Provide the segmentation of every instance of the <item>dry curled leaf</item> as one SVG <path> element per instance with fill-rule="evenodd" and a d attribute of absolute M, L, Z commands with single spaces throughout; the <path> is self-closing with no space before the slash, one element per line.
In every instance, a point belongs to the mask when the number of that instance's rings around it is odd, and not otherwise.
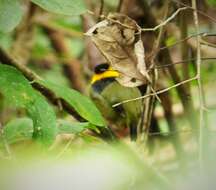
<path fill-rule="evenodd" d="M 125 15 L 116 13 L 114 14 L 109 14 L 106 19 L 98 23 L 89 30 L 85 35 L 91 36 L 91 38 L 97 47 L 101 52 L 104 56 L 108 62 L 115 70 L 119 71 L 120 75 L 117 79 L 120 84 L 124 86 L 130 87 L 134 87 L 142 85 L 147 83 L 148 76 L 146 68 L 145 59 L 144 49 L 143 44 L 141 38 L 141 28 L 137 25 L 135 21 Z"/>

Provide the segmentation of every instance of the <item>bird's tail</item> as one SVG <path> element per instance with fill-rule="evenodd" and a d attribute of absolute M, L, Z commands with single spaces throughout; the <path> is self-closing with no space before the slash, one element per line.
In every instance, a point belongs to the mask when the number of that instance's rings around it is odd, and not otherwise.
<path fill-rule="evenodd" d="M 108 128 L 101 128 L 100 131 L 100 135 L 104 140 L 109 141 L 116 141 L 119 139 L 117 137 L 110 127 L 106 127 Z"/>
<path fill-rule="evenodd" d="M 130 126 L 130 130 L 129 128 L 130 131 L 130 135 L 131 141 L 136 141 L 137 137 L 137 125 L 134 121 Z"/>

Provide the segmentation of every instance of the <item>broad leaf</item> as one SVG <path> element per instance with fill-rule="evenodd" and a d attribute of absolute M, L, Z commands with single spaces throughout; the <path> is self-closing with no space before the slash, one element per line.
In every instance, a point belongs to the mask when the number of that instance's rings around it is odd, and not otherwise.
<path fill-rule="evenodd" d="M 19 23 L 21 21 L 22 15 L 22 11 L 21 6 L 19 0 L 0 0 L 0 31 L 3 32 L 9 32 L 13 30 Z"/>
<path fill-rule="evenodd" d="M 34 131 L 34 137 L 41 140 L 45 144 L 50 144 L 54 141 L 57 131 L 55 114 L 52 108 L 47 102 L 44 97 L 34 90 L 29 83 L 25 77 L 18 71 L 13 67 L 0 64 L 0 91 L 8 102 L 9 102 L 15 106 L 25 108 L 33 121 Z"/>
<path fill-rule="evenodd" d="M 43 142 L 43 144 L 51 144 L 54 140 L 57 133 L 56 118 L 54 111 L 44 98 L 45 97 L 40 96 L 40 94 L 37 94 L 37 98 L 36 96 L 33 103 L 28 105 L 27 107 L 29 115 L 32 118 L 34 126 L 34 130 L 33 137 Z"/>
<path fill-rule="evenodd" d="M 54 92 L 57 97 L 64 99 L 67 103 L 73 107 L 75 111 L 80 114 L 81 118 L 82 117 L 94 125 L 98 126 L 103 127 L 106 125 L 105 121 L 101 114 L 93 102 L 87 97 L 72 89 L 70 89 L 66 87 L 60 86 L 56 84 L 46 81 L 42 80 L 37 82 L 41 83 L 44 87 L 45 86 Z"/>
<path fill-rule="evenodd" d="M 32 138 L 33 130 L 33 123 L 31 119 L 27 118 L 18 118 L 11 121 L 4 126 L 4 137 L 7 142 L 9 144 L 28 139 L 30 139 Z"/>
<path fill-rule="evenodd" d="M 79 15 L 85 12 L 86 10 L 85 4 L 84 4 L 83 0 L 31 0 L 31 1 L 39 6 L 44 9 L 51 12 L 59 14 L 68 15 Z"/>

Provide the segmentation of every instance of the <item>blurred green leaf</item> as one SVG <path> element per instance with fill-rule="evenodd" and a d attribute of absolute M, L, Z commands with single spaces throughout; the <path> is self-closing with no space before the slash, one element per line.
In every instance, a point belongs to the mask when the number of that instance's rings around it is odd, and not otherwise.
<path fill-rule="evenodd" d="M 83 31 L 82 18 L 79 16 L 68 17 L 68 16 L 61 15 L 57 17 L 56 17 L 53 24 L 57 25 L 57 26 L 69 29 L 73 29 L 73 31 L 81 32 Z"/>
<path fill-rule="evenodd" d="M 166 39 L 165 44 L 166 42 L 166 46 L 169 46 L 167 47 L 171 46 L 177 42 L 176 38 L 174 36 L 170 36 L 170 37 Z"/>
<path fill-rule="evenodd" d="M 12 35 L 9 33 L 4 33 L 0 32 L 0 46 L 5 49 L 9 49 L 11 47 L 13 39 L 12 40 Z"/>
<path fill-rule="evenodd" d="M 22 11 L 21 6 L 19 0 L 0 0 L 0 31 L 3 32 L 9 32 L 13 30 L 19 23 L 21 21 L 22 15 Z"/>
<path fill-rule="evenodd" d="M 91 123 L 97 126 L 103 127 L 106 125 L 104 119 L 99 111 L 92 101 L 87 97 L 72 89 L 70 89 L 66 87 L 60 86 L 48 81 L 40 80 L 38 82 L 45 86 L 54 92 L 55 92 L 56 96 L 63 99 L 70 105 L 85 119 Z"/>
<path fill-rule="evenodd" d="M 56 0 L 30 0 L 34 3 L 46 10 L 54 13 L 66 15 L 79 15 L 85 12 L 86 10 L 85 4 L 84 4 L 83 0 L 60 0 L 62 1 Z"/>
<path fill-rule="evenodd" d="M 216 6 L 216 0 L 207 0 L 207 3 L 212 6 Z"/>
<path fill-rule="evenodd" d="M 42 29 L 40 27 L 36 27 L 35 34 L 35 43 L 32 50 L 32 55 L 34 59 L 41 59 L 45 57 L 50 53 L 53 53 L 53 50 L 49 39 Z"/>
<path fill-rule="evenodd" d="M 120 1 L 112 0 L 105 0 L 105 4 L 108 6 L 113 7 L 111 8 L 116 8 L 118 6 L 119 2 Z"/>
<path fill-rule="evenodd" d="M 39 70 L 37 71 L 39 75 L 43 77 L 42 78 L 46 80 L 51 81 L 56 84 L 63 86 L 69 87 L 70 85 L 69 81 L 68 80 L 65 76 L 64 73 L 62 66 L 63 65 L 57 64 L 53 64 L 50 69 L 45 71 L 44 69 L 40 69 L 40 72 Z M 59 77 L 56 77 L 57 76 Z"/>
<path fill-rule="evenodd" d="M 80 133 L 86 129 L 92 128 L 91 124 L 88 122 L 72 122 L 65 120 L 61 120 L 63 119 L 59 120 L 58 121 L 58 127 L 59 133 L 64 133 L 68 134 L 69 133 L 76 134 Z"/>
<path fill-rule="evenodd" d="M 10 143 L 15 143 L 15 142 L 23 140 L 30 139 L 32 138 L 33 128 L 33 123 L 31 119 L 26 117 L 24 118 L 18 118 L 14 119 L 6 124 L 3 129 L 4 129 L 4 137 L 7 142 L 7 143 L 12 144 Z"/>
<path fill-rule="evenodd" d="M 70 40 L 68 44 L 70 49 L 71 49 L 71 54 L 75 57 L 79 58 L 79 56 L 81 56 L 84 50 L 84 43 L 82 39 L 78 39 L 74 38 Z"/>
<path fill-rule="evenodd" d="M 14 68 L 10 66 L 0 64 L 0 91 L 6 99 L 9 102 L 15 106 L 25 108 L 33 121 L 34 131 L 34 135 L 37 139 L 42 141 L 43 144 L 50 144 L 54 141 L 57 131 L 55 114 L 52 108 L 47 102 L 44 97 L 34 90 L 29 83 L 25 77 L 18 71 Z"/>

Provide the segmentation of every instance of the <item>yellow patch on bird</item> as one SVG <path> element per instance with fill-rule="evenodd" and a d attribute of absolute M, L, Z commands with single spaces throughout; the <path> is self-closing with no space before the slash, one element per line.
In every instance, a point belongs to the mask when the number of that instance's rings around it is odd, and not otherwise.
<path fill-rule="evenodd" d="M 119 72 L 118 72 L 114 70 L 108 70 L 102 73 L 96 74 L 93 75 L 91 82 L 91 84 L 95 83 L 97 81 L 101 80 L 105 78 L 108 78 L 119 77 Z"/>

